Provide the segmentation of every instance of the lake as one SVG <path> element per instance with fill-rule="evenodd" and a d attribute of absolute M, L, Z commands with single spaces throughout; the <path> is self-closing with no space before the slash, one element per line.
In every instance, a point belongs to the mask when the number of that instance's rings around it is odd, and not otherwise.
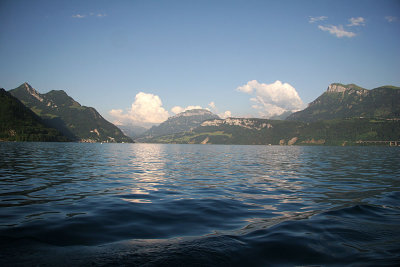
<path fill-rule="evenodd" d="M 201 145 L 123 144 L 46 143 L 5 143 L 0 143 L 0 266 L 27 266 L 38 265 L 61 266 L 92 266 L 115 265 L 142 266 L 197 266 L 340 265 L 400 265 L 400 147 L 328 147 Z"/>

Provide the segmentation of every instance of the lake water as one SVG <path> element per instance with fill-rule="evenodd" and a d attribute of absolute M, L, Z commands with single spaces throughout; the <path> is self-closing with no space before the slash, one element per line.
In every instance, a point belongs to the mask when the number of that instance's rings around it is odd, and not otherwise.
<path fill-rule="evenodd" d="M 30 266 L 34 265 L 61 266 L 81 265 L 86 266 L 118 265 L 139 266 L 221 266 L 316 265 L 400 265 L 400 149 L 393 147 L 305 147 L 193 145 L 39 143 L 0 143 L 0 266 Z"/>

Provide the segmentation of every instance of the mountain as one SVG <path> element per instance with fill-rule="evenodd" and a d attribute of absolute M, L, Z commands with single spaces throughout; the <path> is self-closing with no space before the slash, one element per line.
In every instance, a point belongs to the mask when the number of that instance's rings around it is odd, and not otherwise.
<path fill-rule="evenodd" d="M 233 144 L 256 145 L 352 145 L 365 144 L 364 140 L 368 144 L 389 145 L 391 141 L 400 140 L 400 120 L 392 119 L 371 119 L 363 118 L 341 119 L 310 122 L 292 121 L 272 120 L 252 118 L 229 118 L 224 120 L 218 119 L 204 121 L 201 125 L 190 132 L 185 132 L 155 137 L 148 140 L 149 142 L 160 143 L 203 144 Z"/>
<path fill-rule="evenodd" d="M 120 128 L 125 135 L 130 137 L 131 138 L 135 138 L 140 136 L 144 134 L 148 129 L 144 127 L 135 125 L 119 125 L 118 127 Z"/>
<path fill-rule="evenodd" d="M 400 88 L 392 86 L 384 86 L 370 90 L 365 89 L 353 84 L 345 85 L 336 83 L 330 85 L 324 93 L 303 110 L 289 115 L 286 120 L 280 120 L 248 118 L 209 119 L 187 130 L 174 131 L 170 129 L 176 126 L 175 120 L 182 120 L 182 114 L 172 117 L 158 127 L 166 130 L 147 136 L 144 142 L 165 143 L 218 144 L 302 145 L 350 145 L 369 144 L 388 145 L 400 140 Z M 153 127 L 153 131 L 159 128 Z"/>
<path fill-rule="evenodd" d="M 13 96 L 17 98 L 25 105 L 38 115 L 48 125 L 57 129 L 63 134 L 72 140 L 84 142 L 133 142 L 132 139 L 124 135 L 119 128 L 114 125 L 103 118 L 94 108 L 90 107 L 82 106 L 62 90 L 53 90 L 45 94 L 40 94 L 27 83 L 25 83 L 14 89 L 9 91 Z"/>
<path fill-rule="evenodd" d="M 203 109 L 191 109 L 193 110 L 188 110 L 169 118 L 164 122 L 157 126 L 154 126 L 144 133 L 144 137 L 137 139 L 138 140 L 143 141 L 150 138 L 165 135 L 177 133 L 182 132 L 190 131 L 199 126 L 203 121 L 211 119 L 219 119 L 219 117 L 211 112 L 207 110 Z"/>
<path fill-rule="evenodd" d="M 294 113 L 287 117 L 287 120 L 305 121 L 310 122 L 320 120 L 328 120 L 340 118 L 352 118 L 356 117 L 375 118 L 400 118 L 400 87 L 388 86 L 383 86 L 370 90 L 362 88 L 354 84 L 345 85 L 337 83 L 332 83 L 324 93 L 315 100 L 309 104 L 307 108 L 301 111 Z"/>
<path fill-rule="evenodd" d="M 39 116 L 38 116 L 8 92 L 3 89 L 0 89 L 0 141 L 68 141 L 68 139 L 57 130 L 46 126 Z"/>
<path fill-rule="evenodd" d="M 274 115 L 268 118 L 271 120 L 284 120 L 294 112 L 291 111 L 286 111 L 281 114 L 279 115 Z"/>

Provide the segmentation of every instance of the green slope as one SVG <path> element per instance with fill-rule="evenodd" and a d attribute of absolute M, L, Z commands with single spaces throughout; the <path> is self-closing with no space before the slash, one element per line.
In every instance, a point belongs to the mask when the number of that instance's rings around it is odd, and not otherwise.
<path fill-rule="evenodd" d="M 384 86 L 370 90 L 365 89 L 353 84 L 345 85 L 335 83 L 330 85 L 327 91 L 315 100 L 304 110 L 291 114 L 286 120 L 306 121 L 309 122 L 321 120 L 330 120 L 332 119 L 362 117 L 367 118 L 400 118 L 400 88 L 392 86 Z"/>
<path fill-rule="evenodd" d="M 164 122 L 157 126 L 154 126 L 142 135 L 138 140 L 144 141 L 150 139 L 154 137 L 177 133 L 181 132 L 190 131 L 195 128 L 199 126 L 203 121 L 211 119 L 220 119 L 217 115 L 207 110 L 203 109 L 191 109 L 193 110 L 188 110 L 169 118 Z"/>
<path fill-rule="evenodd" d="M 87 142 L 132 142 L 132 139 L 124 135 L 119 128 L 104 119 L 94 108 L 90 107 L 82 106 L 62 90 L 54 90 L 44 94 L 40 94 L 28 84 L 25 83 L 9 92 L 19 99 L 28 107 L 38 115 L 49 125 L 57 129 L 72 140 Z"/>
<path fill-rule="evenodd" d="M 19 100 L 3 89 L 0 89 L 0 140 L 3 141 L 68 141 L 68 139 L 57 130 L 46 126 L 40 118 L 28 108 L 22 104 Z"/>
<path fill-rule="evenodd" d="M 189 132 L 161 136 L 153 138 L 147 142 L 165 143 L 200 144 L 200 143 L 215 144 L 273 145 L 356 145 L 358 141 L 389 141 L 400 140 L 400 120 L 354 118 L 350 119 L 340 119 L 312 122 L 286 121 L 258 119 L 240 119 L 227 119 L 230 120 L 236 120 L 240 123 L 226 123 L 228 120 L 214 120 L 218 125 L 205 126 L 205 124 Z"/>

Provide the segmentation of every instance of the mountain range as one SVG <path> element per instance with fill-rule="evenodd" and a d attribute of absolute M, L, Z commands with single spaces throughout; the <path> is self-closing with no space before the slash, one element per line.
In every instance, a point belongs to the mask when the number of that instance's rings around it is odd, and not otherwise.
<path fill-rule="evenodd" d="M 114 125 L 103 118 L 94 108 L 81 105 L 68 95 L 62 90 L 53 90 L 45 94 L 40 94 L 26 82 L 18 87 L 9 91 L 10 94 L 17 98 L 27 107 L 40 117 L 44 124 L 48 126 L 56 129 L 69 139 L 73 141 L 88 142 L 133 142 L 132 139 L 124 135 L 121 130 Z"/>
<path fill-rule="evenodd" d="M 158 143 L 203 144 L 231 144 L 254 145 L 355 145 L 364 141 L 377 141 L 400 140 L 400 121 L 396 120 L 356 118 L 348 119 L 322 120 L 313 122 L 290 121 L 247 118 L 230 118 L 226 119 L 214 120 L 205 121 L 191 132 L 187 132 L 160 136 L 151 139 L 147 142 Z M 389 144 L 389 142 L 383 143 L 378 142 L 372 144 Z"/>
<path fill-rule="evenodd" d="M 132 124 L 129 124 L 125 125 L 118 125 L 118 129 L 119 127 L 125 135 L 128 136 L 133 139 L 142 136 L 147 130 L 148 132 L 148 128 L 145 128 L 145 127 Z"/>
<path fill-rule="evenodd" d="M 252 118 L 243 118 L 211 119 L 204 121 L 198 126 L 188 131 L 176 133 L 167 133 L 163 135 L 149 136 L 145 139 L 140 141 L 159 143 L 225 144 L 261 144 L 284 145 L 353 145 L 369 141 L 377 141 L 400 140 L 400 88 L 392 86 L 385 86 L 370 90 L 365 89 L 353 84 L 346 85 L 335 83 L 330 85 L 324 93 L 303 110 L 289 115 L 286 120 L 272 120 Z M 376 142 L 372 144 L 387 144 L 384 142 Z"/>
<path fill-rule="evenodd" d="M 291 114 L 285 113 L 279 119 L 287 116 L 286 120 L 249 118 L 232 118 L 222 119 L 208 110 L 202 109 L 188 110 L 169 118 L 164 122 L 147 130 L 139 127 L 125 126 L 120 126 L 126 134 L 135 137 L 137 142 L 215 144 L 261 144 L 284 145 L 349 145 L 370 142 L 384 144 L 392 140 L 400 140 L 400 87 L 384 86 L 369 90 L 353 84 L 346 85 L 337 83 L 330 84 L 326 91 L 303 110 Z M 28 84 L 24 84 L 8 92 L 1 90 L 1 115 L 0 140 L 19 141 L 63 141 L 67 140 L 85 142 L 132 142 L 131 138 L 126 136 L 119 128 L 104 119 L 94 108 L 82 106 L 62 90 L 54 90 L 44 94 L 40 94 Z"/>

